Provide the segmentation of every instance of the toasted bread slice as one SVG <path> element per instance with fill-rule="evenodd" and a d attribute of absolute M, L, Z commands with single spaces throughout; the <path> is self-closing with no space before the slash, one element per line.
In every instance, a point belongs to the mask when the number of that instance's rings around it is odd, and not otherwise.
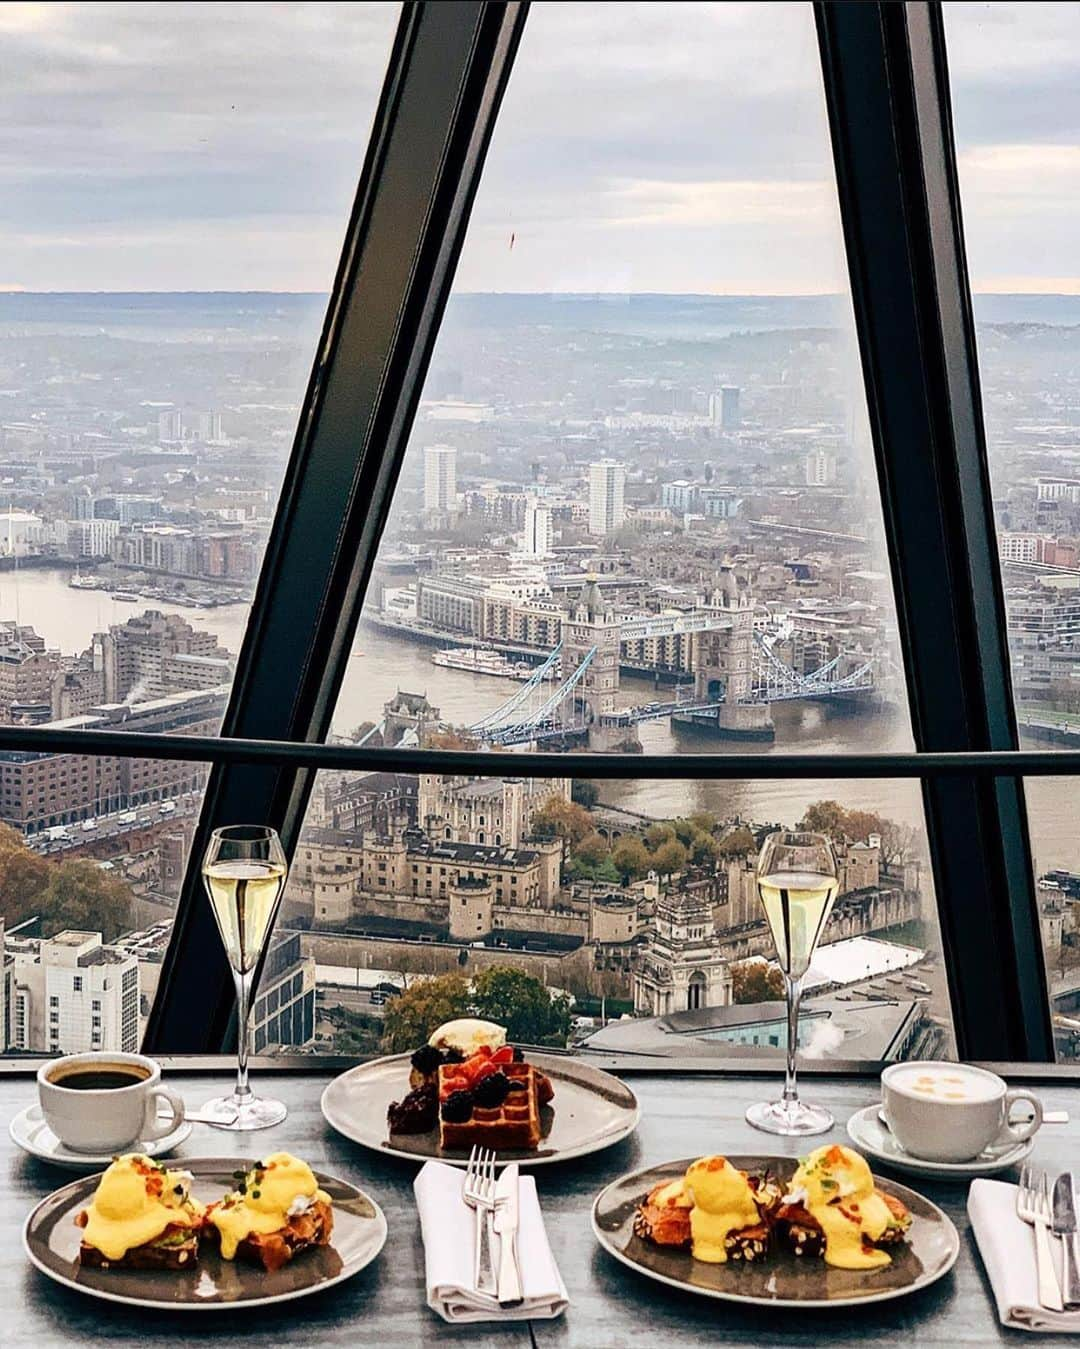
<path fill-rule="evenodd" d="M 169 1229 L 155 1240 L 130 1249 L 119 1259 L 110 1259 L 94 1246 L 82 1241 L 79 1252 L 79 1264 L 88 1268 L 187 1270 L 198 1264 L 200 1228 L 177 1227 Z"/>
<path fill-rule="evenodd" d="M 781 1204 L 775 1215 L 776 1228 L 785 1246 L 796 1255 L 823 1256 L 825 1249 L 824 1235 L 817 1221 L 801 1203 Z M 890 1222 L 880 1237 L 872 1243 L 876 1247 L 886 1247 L 898 1244 L 903 1240 L 911 1224 L 911 1216 L 903 1201 L 878 1189 L 875 1193 L 885 1202 L 890 1214 Z"/>
<path fill-rule="evenodd" d="M 236 1258 L 262 1267 L 269 1272 L 279 1269 L 309 1248 L 328 1245 L 333 1229 L 333 1214 L 331 1205 L 322 1200 L 314 1202 L 304 1213 L 290 1217 L 285 1226 L 272 1233 L 266 1234 L 253 1233 L 239 1242 L 236 1253 Z M 204 1230 L 207 1238 L 216 1244 L 220 1243 L 220 1232 L 209 1220 Z"/>

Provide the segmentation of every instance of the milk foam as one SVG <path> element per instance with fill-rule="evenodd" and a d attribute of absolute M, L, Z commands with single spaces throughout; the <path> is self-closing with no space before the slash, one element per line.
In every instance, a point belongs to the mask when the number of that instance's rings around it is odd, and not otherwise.
<path fill-rule="evenodd" d="M 1000 1093 L 1000 1085 L 991 1078 L 966 1070 L 963 1065 L 942 1064 L 939 1068 L 924 1065 L 890 1075 L 890 1086 L 916 1098 L 945 1103 L 959 1103 L 984 1102 L 996 1098 Z"/>

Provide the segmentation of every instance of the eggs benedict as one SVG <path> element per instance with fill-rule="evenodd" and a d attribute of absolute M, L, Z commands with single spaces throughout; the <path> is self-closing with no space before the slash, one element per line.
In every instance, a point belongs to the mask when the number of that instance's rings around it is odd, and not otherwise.
<path fill-rule="evenodd" d="M 308 1164 L 283 1151 L 269 1156 L 246 1171 L 235 1172 L 236 1188 L 206 1211 L 207 1232 L 219 1242 L 222 1257 L 229 1260 L 239 1257 L 272 1271 L 278 1269 L 308 1247 L 328 1245 L 333 1224 L 330 1196 L 320 1188 Z"/>
<path fill-rule="evenodd" d="M 801 1160 L 777 1213 L 777 1225 L 787 1245 L 798 1255 L 822 1255 L 827 1264 L 843 1269 L 869 1270 L 890 1264 L 890 1257 L 884 1247 L 901 1241 L 911 1222 L 910 1214 L 900 1201 L 878 1190 L 865 1159 L 848 1147 L 835 1145 L 820 1147 Z"/>
<path fill-rule="evenodd" d="M 773 1182 L 749 1176 L 720 1155 L 696 1160 L 681 1178 L 654 1187 L 635 1214 L 634 1229 L 638 1236 L 660 1245 L 691 1246 L 693 1257 L 708 1263 L 725 1263 L 730 1259 L 751 1261 L 766 1255 L 769 1245 L 768 1212 L 780 1196 Z"/>
<path fill-rule="evenodd" d="M 79 1259 L 83 1265 L 98 1267 L 155 1268 L 181 1269 L 195 1266 L 198 1256 L 198 1244 L 204 1216 L 203 1206 L 190 1194 L 191 1173 L 180 1170 L 170 1170 L 142 1154 L 129 1154 L 116 1158 L 102 1175 L 90 1205 L 76 1216 L 76 1222 L 83 1230 Z"/>

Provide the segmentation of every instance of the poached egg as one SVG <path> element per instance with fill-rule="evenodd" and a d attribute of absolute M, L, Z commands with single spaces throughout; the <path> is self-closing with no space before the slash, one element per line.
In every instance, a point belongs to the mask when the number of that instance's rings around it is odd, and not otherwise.
<path fill-rule="evenodd" d="M 788 1200 L 801 1203 L 821 1227 L 825 1242 L 824 1262 L 838 1268 L 865 1270 L 885 1266 L 891 1263 L 889 1254 L 871 1244 L 881 1238 L 891 1222 L 891 1213 L 883 1198 L 876 1191 L 868 1163 L 857 1152 L 840 1145 L 826 1145 L 815 1150 L 802 1160 L 792 1178 Z"/>
<path fill-rule="evenodd" d="M 267 1235 L 279 1231 L 286 1226 L 291 1218 L 303 1213 L 316 1202 L 331 1203 L 330 1196 L 319 1188 L 310 1166 L 285 1151 L 271 1155 L 238 1179 L 237 1188 L 209 1210 L 208 1219 L 220 1233 L 221 1253 L 224 1259 L 233 1259 L 240 1243 L 253 1234 Z"/>
<path fill-rule="evenodd" d="M 721 1155 L 701 1157 L 689 1167 L 682 1182 L 686 1195 L 692 1204 L 690 1216 L 693 1258 L 708 1263 L 727 1263 L 728 1257 L 724 1242 L 732 1233 L 759 1225 L 761 1216 L 746 1176 Z"/>
<path fill-rule="evenodd" d="M 119 1260 L 130 1250 L 159 1239 L 169 1227 L 197 1228 L 201 1226 L 204 1208 L 190 1193 L 191 1173 L 179 1170 L 169 1170 L 143 1154 L 132 1153 L 116 1158 L 104 1172 L 86 1214 L 82 1239 L 110 1260 Z"/>

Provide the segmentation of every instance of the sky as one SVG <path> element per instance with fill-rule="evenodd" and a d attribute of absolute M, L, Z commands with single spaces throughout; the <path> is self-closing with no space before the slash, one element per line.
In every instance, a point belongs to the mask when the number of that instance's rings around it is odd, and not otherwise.
<path fill-rule="evenodd" d="M 0 4 L 0 290 L 325 290 L 331 282 L 398 13 L 388 3 L 9 3 Z M 456 282 L 458 290 L 806 294 L 847 290 L 815 35 L 809 3 L 574 3 L 534 0 L 482 180 Z M 1060 4 L 952 3 L 945 10 L 972 283 L 977 290 L 1080 292 L 1076 221 L 1080 189 L 1080 5 Z"/>

